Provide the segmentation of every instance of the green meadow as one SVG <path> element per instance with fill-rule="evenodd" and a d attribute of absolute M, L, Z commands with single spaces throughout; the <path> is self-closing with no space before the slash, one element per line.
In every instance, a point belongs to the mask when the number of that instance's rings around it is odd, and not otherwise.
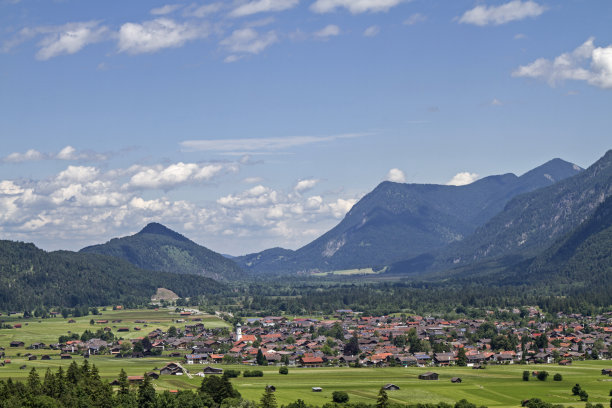
<path fill-rule="evenodd" d="M 612 368 L 612 361 L 575 362 L 570 366 L 546 365 L 525 365 L 489 366 L 484 370 L 475 370 L 466 367 L 392 368 L 350 368 L 346 367 L 308 368 L 289 367 L 289 375 L 280 375 L 277 367 L 221 366 L 241 370 L 262 369 L 264 377 L 236 378 L 231 380 L 244 398 L 259 401 L 267 384 L 277 387 L 275 395 L 279 404 L 286 404 L 300 398 L 308 403 L 320 405 L 331 401 L 332 391 L 347 391 L 352 402 L 374 403 L 381 386 L 391 382 L 401 389 L 388 392 L 390 400 L 403 403 L 454 402 L 464 398 L 474 403 L 491 407 L 518 407 L 521 400 L 538 397 L 548 402 L 577 407 L 585 406 L 571 392 L 572 385 L 578 383 L 589 393 L 589 402 L 609 406 L 612 377 L 601 375 L 601 368 Z M 28 350 L 24 348 L 9 348 L 9 343 L 14 340 L 24 341 L 26 347 L 34 342 L 55 343 L 60 335 L 72 332 L 81 333 L 87 329 L 97 329 L 100 325 L 90 326 L 89 320 L 109 320 L 108 326 L 129 327 L 130 331 L 126 333 L 113 332 L 129 339 L 141 336 L 158 327 L 165 331 L 171 324 L 180 327 L 192 323 L 187 316 L 184 322 L 175 322 L 182 317 L 170 310 L 137 310 L 115 311 L 107 310 L 100 315 L 75 318 L 76 323 L 67 323 L 67 319 L 59 317 L 41 320 L 1 316 L 6 324 L 22 323 L 22 329 L 0 329 L 0 346 L 5 348 L 6 358 L 12 362 L 0 368 L 0 379 L 25 379 L 33 366 L 42 376 L 47 368 L 55 370 L 60 366 L 66 368 L 73 360 L 82 365 L 85 358 L 74 355 L 72 360 L 60 360 L 59 351 L 47 350 Z M 140 359 L 120 359 L 109 356 L 91 356 L 88 363 L 97 365 L 103 379 L 114 380 L 122 368 L 130 375 L 139 375 L 162 367 L 168 362 L 181 360 L 165 356 Z M 163 376 L 153 382 L 158 391 L 173 389 L 194 389 L 200 386 L 201 377 Z M 532 378 L 527 383 L 521 379 L 523 370 L 547 370 L 550 375 L 545 382 Z M 199 316 L 207 327 L 227 327 L 226 323 L 214 316 Z M 439 381 L 418 380 L 418 374 L 432 370 L 439 374 Z M 27 353 L 36 355 L 49 354 L 52 360 L 29 361 L 23 356 Z M 184 365 L 193 375 L 205 366 L 195 365 Z M 564 378 L 559 382 L 553 381 L 552 376 L 559 372 Z M 453 377 L 462 377 L 462 383 L 454 384 L 449 381 Z M 312 392 L 312 387 L 322 387 L 321 393 Z M 109 322 L 118 318 L 123 322 L 114 324 Z M 141 327 L 142 331 L 135 331 L 133 327 Z"/>

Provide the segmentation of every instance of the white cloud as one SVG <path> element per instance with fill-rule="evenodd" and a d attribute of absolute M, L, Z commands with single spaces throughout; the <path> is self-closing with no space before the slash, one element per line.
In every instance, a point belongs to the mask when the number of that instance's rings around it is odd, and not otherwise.
<path fill-rule="evenodd" d="M 59 173 L 56 179 L 58 182 L 81 183 L 90 181 L 95 179 L 99 175 L 99 170 L 94 167 L 84 166 L 68 166 L 67 169 Z"/>
<path fill-rule="evenodd" d="M 257 207 L 266 206 L 277 203 L 278 197 L 278 192 L 275 191 L 262 185 L 258 185 L 238 195 L 232 195 L 232 194 L 222 197 L 217 200 L 217 203 L 224 207 L 232 208 L 241 207 Z"/>
<path fill-rule="evenodd" d="M 340 33 L 340 28 L 336 25 L 331 24 L 314 33 L 315 37 L 322 38 L 327 38 L 333 36 L 338 36 Z"/>
<path fill-rule="evenodd" d="M 335 218 L 342 218 L 356 203 L 358 199 L 351 199 L 347 200 L 343 199 L 337 199 L 336 202 L 330 203 L 329 206 L 331 209 L 332 213 Z"/>
<path fill-rule="evenodd" d="M 403 24 L 411 26 L 419 23 L 424 22 L 428 19 L 427 18 L 426 16 L 420 13 L 414 13 L 405 20 L 404 20 Z"/>
<path fill-rule="evenodd" d="M 0 181 L 0 195 L 13 195 L 22 194 L 24 191 L 24 189 L 17 185 L 12 181 L 6 180 L 2 180 L 4 181 Z"/>
<path fill-rule="evenodd" d="M 387 12 L 389 9 L 398 5 L 407 0 L 317 0 L 310 6 L 311 10 L 317 13 L 327 13 L 335 11 L 338 8 L 344 8 L 348 10 L 353 14 L 358 14 L 366 12 Z"/>
<path fill-rule="evenodd" d="M 521 40 L 526 39 L 528 38 L 526 34 L 520 33 L 519 33 L 514 36 L 515 41 L 516 40 Z"/>
<path fill-rule="evenodd" d="M 522 20 L 526 18 L 540 16 L 547 8 L 531 0 L 524 1 L 520 0 L 513 0 L 509 2 L 498 6 L 479 5 L 472 9 L 465 12 L 459 19 L 459 23 L 471 24 L 480 26 L 491 25 L 501 25 L 513 21 Z"/>
<path fill-rule="evenodd" d="M 254 0 L 256 1 L 251 1 L 240 6 L 230 12 L 230 16 L 235 17 L 241 17 L 263 12 L 276 12 L 285 10 L 298 6 L 299 0 Z"/>
<path fill-rule="evenodd" d="M 99 42 L 107 38 L 108 28 L 105 26 L 100 26 L 100 22 L 96 21 L 83 22 L 69 23 L 56 27 L 41 27 L 34 29 L 35 33 L 44 35 L 42 39 L 39 43 L 40 48 L 35 57 L 40 60 L 47 60 L 60 55 L 69 54 L 75 54 L 87 45 Z"/>
<path fill-rule="evenodd" d="M 178 4 L 169 4 L 161 7 L 152 9 L 150 12 L 153 15 L 166 15 L 172 13 L 183 6 L 184 5 Z"/>
<path fill-rule="evenodd" d="M 183 15 L 190 17 L 203 18 L 215 13 L 219 11 L 223 8 L 223 3 L 219 2 L 207 4 L 200 6 L 194 3 L 189 6 L 184 10 Z"/>
<path fill-rule="evenodd" d="M 377 36 L 380 32 L 380 27 L 376 25 L 374 25 L 365 29 L 363 35 L 366 37 L 372 37 Z"/>
<path fill-rule="evenodd" d="M 446 183 L 446 185 L 461 186 L 465 185 L 470 184 L 475 181 L 479 178 L 479 175 L 475 173 L 464 172 L 460 172 L 455 175 L 451 180 Z"/>
<path fill-rule="evenodd" d="M 390 169 L 387 175 L 386 180 L 393 182 L 400 183 L 404 183 L 406 182 L 406 178 L 404 173 L 402 170 L 395 168 L 391 168 L 393 169 Z"/>
<path fill-rule="evenodd" d="M 208 181 L 225 171 L 235 172 L 237 169 L 235 165 L 209 164 L 202 165 L 194 163 L 186 163 L 181 162 L 164 167 L 160 165 L 156 166 L 141 168 L 131 177 L 125 188 L 136 189 L 170 189 L 184 184 Z"/>
<path fill-rule="evenodd" d="M 491 106 L 502 106 L 503 104 L 503 102 L 496 98 L 494 98 L 490 103 Z"/>
<path fill-rule="evenodd" d="M 34 149 L 30 149 L 24 153 L 20 153 L 16 152 L 12 153 L 5 157 L 2 161 L 12 163 L 20 163 L 30 161 L 37 161 L 45 159 L 45 155 L 38 151 Z"/>
<path fill-rule="evenodd" d="M 242 182 L 248 184 L 254 184 L 261 183 L 263 180 L 263 178 L 259 177 L 248 177 L 244 179 L 243 178 Z"/>
<path fill-rule="evenodd" d="M 542 58 L 536 60 L 530 64 L 520 67 L 513 72 L 511 76 L 518 77 L 525 77 L 541 79 L 546 81 L 552 86 L 559 82 L 566 80 L 574 80 L 585 81 L 591 85 L 606 89 L 612 88 L 612 45 L 605 47 L 594 47 L 594 38 L 589 38 L 586 42 L 571 52 L 562 54 L 553 60 Z"/>
<path fill-rule="evenodd" d="M 294 187 L 294 191 L 299 194 L 300 194 L 313 188 L 318 184 L 320 180 L 316 179 L 307 179 L 303 180 L 300 180 Z"/>
<path fill-rule="evenodd" d="M 130 54 L 153 53 L 165 48 L 170 48 L 183 46 L 186 42 L 200 38 L 204 38 L 208 35 L 208 31 L 204 25 L 196 25 L 188 22 L 182 23 L 178 23 L 171 19 L 165 18 L 158 18 L 141 24 L 135 23 L 126 23 L 121 26 L 119 33 L 119 52 L 126 52 Z"/>
<path fill-rule="evenodd" d="M 251 28 L 236 29 L 229 37 L 219 42 L 231 52 L 236 53 L 245 53 L 258 54 L 264 50 L 269 46 L 277 42 L 278 38 L 274 31 L 268 31 L 267 33 L 261 34 Z M 233 61 L 225 61 L 229 63 Z"/>
<path fill-rule="evenodd" d="M 278 138 L 252 138 L 230 139 L 194 140 L 184 141 L 180 143 L 183 149 L 190 151 L 209 151 L 232 152 L 257 151 L 274 151 L 312 144 L 320 143 L 366 136 L 371 135 L 367 133 L 353 133 L 328 136 L 297 136 Z"/>
<path fill-rule="evenodd" d="M 66 146 L 60 150 L 57 154 L 51 153 L 43 153 L 34 149 L 29 150 L 24 153 L 14 152 L 1 159 L 0 162 L 13 163 L 18 163 L 48 160 L 82 161 L 102 161 L 108 159 L 108 154 L 97 153 L 90 151 L 77 151 L 73 146 Z"/>

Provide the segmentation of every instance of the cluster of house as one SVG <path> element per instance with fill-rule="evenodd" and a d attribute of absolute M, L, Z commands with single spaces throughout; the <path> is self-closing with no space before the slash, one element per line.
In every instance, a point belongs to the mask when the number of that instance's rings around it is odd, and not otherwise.
<path fill-rule="evenodd" d="M 550 363 L 570 364 L 575 359 L 612 357 L 612 313 L 596 316 L 568 315 L 559 314 L 552 322 L 548 321 L 534 308 L 530 308 L 527 319 L 496 320 L 492 318 L 447 320 L 431 317 L 366 316 L 347 310 L 338 311 L 332 318 L 289 318 L 281 316 L 248 319 L 243 326 L 239 325 L 230 333 L 207 329 L 202 322 L 186 319 L 184 327 L 179 327 L 177 336 L 172 337 L 158 328 L 140 338 L 147 346 L 127 356 L 144 357 L 156 350 L 185 364 L 204 364 L 239 363 L 251 365 L 260 364 L 307 366 L 342 365 L 385 366 L 391 365 L 440 366 L 457 364 L 460 354 L 467 365 L 477 368 L 485 364 Z M 63 356 L 78 353 L 86 355 L 107 353 L 125 356 L 125 348 L 119 343 L 108 343 L 99 339 L 92 339 L 86 342 L 76 340 L 50 346 L 61 350 Z M 513 349 L 493 349 L 491 338 L 474 338 L 480 326 L 485 324 L 494 325 L 497 332 L 512 336 L 520 341 Z M 410 335 L 426 346 L 413 351 L 409 343 L 395 341 L 400 337 Z M 358 353 L 350 352 L 356 349 L 347 347 L 354 336 L 357 340 Z M 30 348 L 47 347 L 39 343 L 33 343 Z M 539 336 L 546 336 L 547 342 L 538 341 Z M 321 333 L 335 333 L 332 338 Z M 516 310 L 509 313 L 520 313 Z"/>

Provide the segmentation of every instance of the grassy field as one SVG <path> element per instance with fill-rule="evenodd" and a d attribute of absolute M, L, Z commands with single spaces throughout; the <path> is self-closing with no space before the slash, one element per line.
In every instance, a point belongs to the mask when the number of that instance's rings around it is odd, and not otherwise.
<path fill-rule="evenodd" d="M 609 406 L 612 377 L 601 376 L 601 368 L 612 368 L 612 361 L 591 361 L 587 362 L 576 362 L 571 366 L 544 365 L 530 366 L 513 365 L 507 366 L 490 366 L 485 370 L 457 367 L 421 368 L 289 368 L 289 375 L 280 375 L 277 367 L 222 366 L 243 371 L 256 368 L 264 371 L 264 378 L 236 378 L 231 381 L 246 399 L 258 401 L 263 393 L 266 384 L 277 386 L 276 398 L 280 404 L 286 404 L 300 398 L 309 403 L 320 405 L 330 401 L 333 391 L 346 391 L 353 402 L 374 403 L 381 386 L 388 383 L 396 384 L 401 390 L 387 392 L 391 400 L 404 403 L 455 401 L 464 398 L 479 405 L 494 407 L 517 407 L 523 399 L 538 397 L 549 402 L 578 407 L 585 405 L 570 393 L 572 386 L 578 382 L 589 394 L 589 402 Z M 63 334 L 72 331 L 80 334 L 87 329 L 97 329 L 99 325 L 91 326 L 89 322 L 92 316 L 76 318 L 76 323 L 69 323 L 61 317 L 42 320 L 2 316 L 1 320 L 9 324 L 22 323 L 22 329 L 0 329 L 0 346 L 5 347 L 6 357 L 12 363 L 0 368 L 0 378 L 25 379 L 33 366 L 42 374 L 48 368 L 66 367 L 73 361 L 82 364 L 85 358 L 75 355 L 72 360 L 60 360 L 59 351 L 43 350 L 30 351 L 24 348 L 11 348 L 7 345 L 14 340 L 24 341 L 27 347 L 34 342 L 54 343 Z M 137 310 L 115 311 L 109 310 L 93 319 L 123 320 L 113 326 L 130 328 L 130 332 L 121 334 L 126 338 L 139 337 L 158 327 L 164 330 L 173 325 L 180 327 L 192 322 L 176 323 L 181 317 L 169 310 Z M 91 356 L 89 362 L 97 366 L 102 377 L 109 380 L 115 379 L 122 368 L 130 375 L 139 375 L 163 366 L 170 361 L 180 361 L 166 356 L 141 359 L 119 359 L 108 356 Z M 154 382 L 156 389 L 162 391 L 168 389 L 194 389 L 200 386 L 201 377 L 189 378 L 185 376 L 163 376 Z M 522 381 L 522 370 L 547 370 L 551 375 L 544 383 L 533 378 L 528 382 Z M 226 323 L 214 316 L 199 316 L 207 327 L 225 327 Z M 417 379 L 418 374 L 431 370 L 440 374 L 439 381 L 425 381 Z M 49 354 L 52 359 L 48 361 L 28 361 L 23 355 L 29 352 L 36 355 Z M 185 365 L 192 375 L 201 370 L 203 366 Z M 551 377 L 556 373 L 563 374 L 563 381 L 555 382 Z M 451 377 L 461 377 L 463 382 L 457 385 L 450 382 Z M 322 387 L 323 393 L 312 392 L 312 387 Z M 133 331 L 135 326 L 142 327 L 142 331 Z"/>
<path fill-rule="evenodd" d="M 111 327 L 114 334 L 127 339 L 138 338 L 157 328 L 165 330 L 173 325 L 178 328 L 183 327 L 187 324 L 193 324 L 192 318 L 200 318 L 207 328 L 230 327 L 227 323 L 215 316 L 207 315 L 200 315 L 183 318 L 170 309 L 150 310 L 113 310 L 101 311 L 100 315 L 91 315 L 82 317 L 64 319 L 60 316 L 47 319 L 22 319 L 19 315 L 7 316 L 0 316 L 0 320 L 4 323 L 14 325 L 19 323 L 23 326 L 18 329 L 0 329 L 0 346 L 7 348 L 7 355 L 9 353 L 8 346 L 11 341 L 24 341 L 28 347 L 32 342 L 41 342 L 47 344 L 56 343 L 60 335 L 65 335 L 70 332 L 81 334 L 86 330 L 95 331 L 106 326 Z M 108 324 L 90 324 L 90 319 L 99 320 L 109 320 Z M 117 333 L 119 327 L 129 327 L 129 332 Z M 112 323 L 113 320 L 121 320 L 121 323 Z M 73 319 L 76 323 L 68 323 L 69 319 Z M 134 329 L 139 326 L 140 331 Z M 185 322 L 176 322 L 181 319 Z"/>

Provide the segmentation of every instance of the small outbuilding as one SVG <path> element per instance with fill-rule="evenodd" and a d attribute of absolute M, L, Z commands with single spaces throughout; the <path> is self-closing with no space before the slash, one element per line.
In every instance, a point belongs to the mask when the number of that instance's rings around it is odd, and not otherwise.
<path fill-rule="evenodd" d="M 394 390 L 400 390 L 400 387 L 394 384 L 390 383 L 383 386 L 383 389 L 387 391 Z"/>
<path fill-rule="evenodd" d="M 320 387 L 312 387 L 312 392 L 322 392 L 322 388 Z"/>
<path fill-rule="evenodd" d="M 463 380 L 459 377 L 452 377 L 451 380 L 452 383 L 461 383 L 462 381 Z"/>
<path fill-rule="evenodd" d="M 273 385 L 266 385 L 265 390 L 267 391 L 274 392 L 276 391 L 276 387 Z"/>
<path fill-rule="evenodd" d="M 424 380 L 438 380 L 438 374 L 434 372 L 425 372 L 427 373 L 420 374 L 418 377 L 419 379 Z"/>

